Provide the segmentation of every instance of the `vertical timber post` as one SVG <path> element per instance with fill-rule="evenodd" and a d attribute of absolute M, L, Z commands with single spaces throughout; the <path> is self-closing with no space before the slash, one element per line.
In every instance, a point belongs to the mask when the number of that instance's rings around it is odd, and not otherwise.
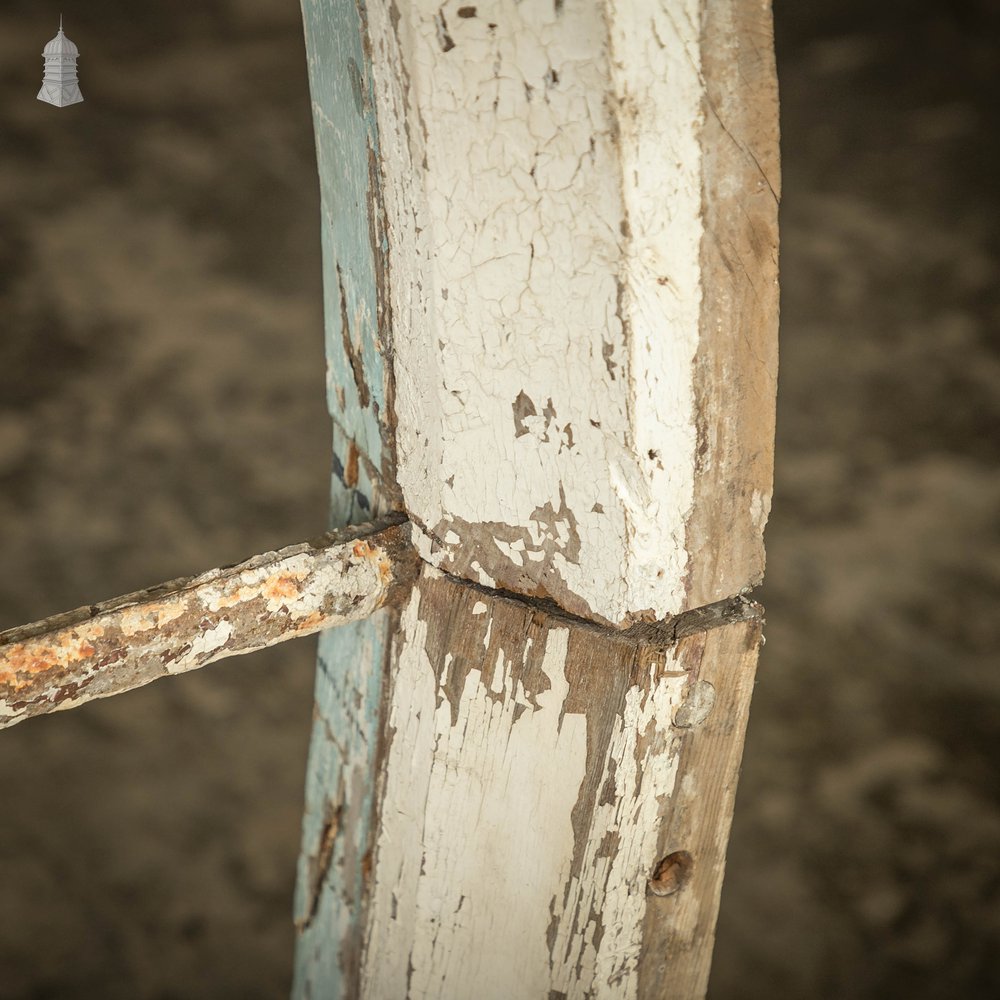
<path fill-rule="evenodd" d="M 760 581 L 771 487 L 777 316 L 777 106 L 768 0 L 550 0 L 470 2 L 303 0 L 321 187 L 330 402 L 334 423 L 336 524 L 403 509 L 425 568 L 404 608 L 323 637 L 296 907 L 299 936 L 294 993 L 301 998 L 688 998 L 704 996 L 761 622 L 757 608 L 739 596 Z"/>
<path fill-rule="evenodd" d="M 391 345 L 387 300 L 382 287 L 386 270 L 378 139 L 368 32 L 363 5 L 347 0 L 303 0 L 303 16 L 320 186 L 328 404 L 333 420 L 332 529 L 368 521 L 401 507 L 395 480 L 388 367 Z M 350 997 L 357 994 L 375 807 L 376 766 L 387 661 L 398 615 L 386 608 L 368 620 L 325 633 L 320 637 L 303 831 L 294 909 L 298 934 L 295 991 L 300 996 Z"/>

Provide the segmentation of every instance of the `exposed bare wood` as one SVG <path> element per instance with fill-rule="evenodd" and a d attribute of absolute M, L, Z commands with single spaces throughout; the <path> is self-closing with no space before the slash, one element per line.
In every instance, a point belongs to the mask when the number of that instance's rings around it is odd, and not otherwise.
<path fill-rule="evenodd" d="M 778 203 L 781 182 L 778 141 L 778 99 L 770 0 L 701 0 L 700 55 L 704 88 L 701 134 L 703 235 L 700 247 L 702 290 L 699 343 L 692 370 L 698 444 L 694 495 L 684 534 L 688 563 L 687 606 L 699 606 L 718 600 L 762 579 L 765 559 L 763 533 L 771 506 L 779 311 L 778 262 Z"/>
<path fill-rule="evenodd" d="M 473 587 L 426 567 L 403 611 L 393 654 L 382 814 L 373 866 L 373 894 L 360 995 L 368 1000 L 398 998 L 534 997 L 689 998 L 701 995 L 710 958 L 728 821 L 760 631 L 759 608 L 744 604 L 746 618 L 674 641 L 672 629 L 652 627 L 623 632 L 588 625 Z M 323 981 L 313 981 L 314 996 L 323 995 Z"/>
<path fill-rule="evenodd" d="M 648 898 L 643 927 L 643 944 L 639 959 L 638 996 L 641 1000 L 704 997 L 707 989 L 730 828 L 761 633 L 760 619 L 690 637 L 690 642 L 702 648 L 692 671 L 686 704 L 674 715 L 674 723 L 689 734 L 680 751 L 678 766 L 682 778 L 658 835 L 657 858 L 666 859 L 683 850 L 691 858 L 682 891 L 661 894 L 651 885 L 654 898 Z"/>
<path fill-rule="evenodd" d="M 406 593 L 415 575 L 417 559 L 409 544 L 409 525 L 400 519 L 332 533 L 318 540 L 259 555 L 237 565 L 212 570 L 0 633 L 0 729 L 33 716 L 71 707 L 136 688 L 163 676 L 194 670 L 216 660 L 362 619 Z"/>

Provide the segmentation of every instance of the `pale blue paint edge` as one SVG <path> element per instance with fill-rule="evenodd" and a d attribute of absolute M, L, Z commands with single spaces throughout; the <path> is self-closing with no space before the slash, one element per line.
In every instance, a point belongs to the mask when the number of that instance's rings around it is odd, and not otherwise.
<path fill-rule="evenodd" d="M 321 236 L 324 266 L 324 310 L 326 341 L 328 405 L 331 413 L 355 440 L 359 449 L 380 469 L 384 459 L 379 416 L 385 414 L 385 368 L 378 337 L 377 264 L 374 228 L 378 192 L 371 189 L 369 160 L 377 161 L 378 141 L 372 78 L 362 39 L 366 30 L 363 4 L 356 5 L 352 0 L 304 0 L 303 11 L 321 199 Z M 369 400 L 363 407 L 357 381 L 344 347 L 342 313 L 348 316 L 350 336 L 358 351 Z M 339 405 L 338 388 L 343 394 L 344 406 Z M 341 284 L 345 300 L 342 312 Z"/>
<path fill-rule="evenodd" d="M 385 369 L 378 336 L 377 267 L 376 250 L 378 191 L 371 188 L 369 161 L 377 162 L 377 132 L 370 67 L 365 56 L 365 7 L 350 0 L 302 0 L 320 182 L 328 404 L 335 421 L 331 515 L 332 528 L 371 520 L 379 492 L 364 462 L 358 463 L 358 480 L 351 489 L 343 483 L 351 439 L 377 470 L 387 468 L 379 416 L 385 417 Z M 325 633 L 320 637 L 316 689 L 316 714 L 311 735 L 303 827 L 294 909 L 299 928 L 292 996 L 304 1000 L 334 1000 L 355 995 L 362 934 L 363 858 L 371 845 L 375 766 L 383 676 L 391 625 L 386 612 L 371 619 Z M 331 806 L 342 795 L 343 821 L 334 840 L 327 869 L 316 893 L 317 858 Z M 370 399 L 365 407 L 343 342 L 341 289 Z M 353 773 L 347 772 L 348 759 L 355 761 Z M 357 819 L 347 823 L 348 811 Z"/>

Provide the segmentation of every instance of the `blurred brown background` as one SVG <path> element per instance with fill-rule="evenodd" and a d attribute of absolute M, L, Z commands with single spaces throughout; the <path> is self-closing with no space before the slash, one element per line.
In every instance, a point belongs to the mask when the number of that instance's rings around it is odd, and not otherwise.
<path fill-rule="evenodd" d="M 782 341 L 776 495 L 769 533 L 768 627 L 736 815 L 711 992 L 714 999 L 1000 997 L 1000 670 L 1000 226 L 999 222 L 1000 12 L 993 0 L 776 1 L 784 160 Z M 316 177 L 299 10 L 294 0 L 208 0 L 197 5 L 96 0 L 63 9 L 67 33 L 79 46 L 84 104 L 61 111 L 37 102 L 43 44 L 55 33 L 59 8 L 7 0 L 0 24 L 0 629 L 322 531 L 328 487 Z M 0 998 L 272 998 L 288 994 L 293 946 L 290 912 L 310 713 L 314 641 L 305 640 L 0 734 Z"/>

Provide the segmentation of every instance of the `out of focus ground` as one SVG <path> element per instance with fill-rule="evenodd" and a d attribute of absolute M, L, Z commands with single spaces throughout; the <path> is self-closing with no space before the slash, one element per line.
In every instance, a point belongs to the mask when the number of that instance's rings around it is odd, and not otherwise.
<path fill-rule="evenodd" d="M 317 184 L 300 13 L 294 0 L 215 0 L 197 4 L 100 0 L 63 9 L 67 34 L 79 45 L 83 105 L 58 110 L 36 101 L 43 44 L 55 33 L 60 9 L 33 2 L 5 3 L 0 24 L 0 628 L 319 534 L 325 528 L 330 441 L 324 393 Z M 157 998 L 276 998 L 288 994 L 293 944 L 291 905 L 311 715 L 315 640 L 301 641 L 0 734 L 0 998 Z"/>
<path fill-rule="evenodd" d="M 940 998 L 1000 996 L 1000 670 L 1000 194 L 997 190 L 1000 27 L 989 0 L 823 4 L 777 0 L 778 56 L 784 106 L 783 307 L 776 498 L 769 533 L 768 625 L 734 829 L 711 993 L 716 1000 Z M 94 0 L 66 17 L 67 32 L 80 46 L 84 105 L 58 111 L 36 101 L 43 45 L 59 16 L 25 0 L 10 0 L 0 23 L 0 628 L 312 535 L 324 527 L 329 441 L 324 402 L 315 168 L 298 6 L 291 0 L 216 0 L 195 5 Z M 271 998 L 287 994 L 293 943 L 290 910 L 311 703 L 313 641 L 303 641 L 0 734 L 0 998 Z"/>
<path fill-rule="evenodd" d="M 768 535 L 767 638 L 755 697 L 732 838 L 711 996 L 736 1000 L 788 998 L 983 998 L 1000 996 L 1000 469 L 1000 12 L 993 2 L 776 3 L 778 65 L 783 104 L 782 323 L 775 503 Z"/>

